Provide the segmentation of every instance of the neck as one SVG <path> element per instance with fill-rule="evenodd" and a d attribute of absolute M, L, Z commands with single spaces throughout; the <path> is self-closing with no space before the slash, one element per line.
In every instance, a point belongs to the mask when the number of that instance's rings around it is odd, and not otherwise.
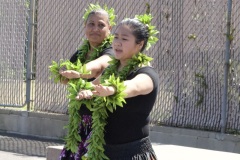
<path fill-rule="evenodd" d="M 127 65 L 127 61 L 130 59 L 125 59 L 127 60 L 120 60 L 120 64 L 118 70 L 120 70 Z"/>
<path fill-rule="evenodd" d="M 101 43 L 97 43 L 89 42 L 90 46 L 90 51 L 94 49 L 95 48 L 96 48 L 101 45 Z"/>

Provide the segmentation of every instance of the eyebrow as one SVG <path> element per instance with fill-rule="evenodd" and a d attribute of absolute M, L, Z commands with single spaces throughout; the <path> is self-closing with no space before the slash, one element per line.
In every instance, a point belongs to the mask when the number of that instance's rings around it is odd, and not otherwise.
<path fill-rule="evenodd" d="M 124 37 L 129 37 L 129 35 L 125 34 L 120 35 Z M 118 35 L 120 34 L 116 33 L 113 35 L 120 36 Z"/>

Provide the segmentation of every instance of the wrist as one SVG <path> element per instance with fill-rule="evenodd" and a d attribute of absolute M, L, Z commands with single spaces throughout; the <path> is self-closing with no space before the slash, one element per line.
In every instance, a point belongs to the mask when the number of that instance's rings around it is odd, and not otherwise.
<path fill-rule="evenodd" d="M 82 73 L 78 72 L 78 77 L 76 78 L 81 78 L 81 74 Z"/>
<path fill-rule="evenodd" d="M 115 87 L 114 86 L 110 86 L 110 88 L 111 94 L 109 95 L 114 95 L 116 92 L 117 91 Z"/>

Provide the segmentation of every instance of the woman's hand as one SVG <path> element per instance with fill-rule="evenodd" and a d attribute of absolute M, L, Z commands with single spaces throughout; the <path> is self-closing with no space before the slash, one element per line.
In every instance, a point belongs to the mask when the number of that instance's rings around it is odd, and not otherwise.
<path fill-rule="evenodd" d="M 86 99 L 91 99 L 94 95 L 97 96 L 104 97 L 112 95 L 115 93 L 115 88 L 111 86 L 104 86 L 100 84 L 99 85 L 95 85 L 94 88 L 94 90 L 90 91 L 92 90 L 81 90 L 76 97 L 77 100 Z"/>
<path fill-rule="evenodd" d="M 72 70 L 64 70 L 66 71 L 62 70 L 59 70 L 59 73 L 64 77 L 68 79 L 73 79 L 80 78 L 80 73 L 76 71 Z"/>
<path fill-rule="evenodd" d="M 104 97 L 112 95 L 116 92 L 114 87 L 112 86 L 104 86 L 100 84 L 94 86 L 95 90 L 94 92 L 93 90 L 93 94 L 99 96 Z"/>
<path fill-rule="evenodd" d="M 77 100 L 87 99 L 91 99 L 93 96 L 93 92 L 90 90 L 81 90 L 76 97 Z"/>

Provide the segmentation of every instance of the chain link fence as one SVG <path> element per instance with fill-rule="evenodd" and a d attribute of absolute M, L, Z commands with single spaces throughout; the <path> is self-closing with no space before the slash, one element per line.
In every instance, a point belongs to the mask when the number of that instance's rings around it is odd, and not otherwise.
<path fill-rule="evenodd" d="M 150 6 L 150 11 L 153 16 L 152 23 L 156 26 L 159 31 L 159 41 L 146 53 L 154 58 L 152 65 L 158 70 L 160 81 L 158 98 L 151 114 L 151 120 L 153 124 L 172 126 L 215 131 L 220 131 L 226 120 L 226 132 L 231 133 L 235 133 L 240 131 L 240 61 L 239 51 L 240 41 L 240 16 L 238 9 L 240 6 L 240 2 L 228 0 L 170 0 L 166 1 L 160 0 L 141 0 L 137 1 L 133 0 L 99 0 L 101 1 L 91 0 L 86 1 L 80 0 L 53 0 L 49 1 L 45 0 L 38 1 L 36 0 L 34 4 L 35 9 L 33 28 L 34 26 L 33 60 L 34 64 L 31 70 L 34 74 L 31 89 L 33 103 L 30 105 L 34 111 L 58 113 L 66 113 L 68 103 L 66 87 L 62 85 L 53 83 L 49 78 L 50 74 L 48 68 L 52 60 L 57 61 L 61 59 L 68 59 L 76 50 L 80 45 L 84 37 L 83 28 L 84 26 L 82 17 L 89 3 L 99 3 L 101 6 L 106 5 L 115 9 L 117 16 L 117 24 L 126 17 L 133 17 L 137 14 L 142 14 L 146 12 L 147 6 L 147 2 Z M 27 13 L 27 7 L 23 7 L 27 1 L 13 0 L 1 0 L 3 4 L 0 8 L 1 29 L 0 42 L 1 66 L 0 70 L 1 76 L 1 87 L 10 87 L 4 91 L 6 101 L 0 98 L 0 103 L 6 104 L 19 103 L 18 101 L 11 97 L 11 90 L 17 91 L 14 87 L 18 78 L 9 78 L 15 82 L 12 86 L 5 82 L 6 76 L 2 76 L 6 71 L 6 66 L 10 66 L 11 63 L 5 63 L 18 56 L 23 55 L 21 60 L 12 63 L 11 69 L 15 67 L 22 77 L 17 85 L 23 87 L 24 79 L 24 59 L 26 42 L 26 30 L 28 23 L 26 23 Z M 22 37 L 11 30 L 11 19 L 17 27 L 20 18 L 25 20 L 22 27 L 22 34 L 24 41 L 21 42 L 24 49 L 20 50 L 19 43 L 10 38 L 9 35 Z M 19 7 L 20 1 L 23 5 L 21 10 L 25 16 L 15 18 L 13 12 L 7 16 L 2 16 L 7 7 L 1 7 L 8 4 L 12 9 L 14 5 Z M 231 15 L 230 32 L 227 34 L 228 26 L 227 20 L 229 2 L 233 2 L 230 7 Z M 228 50 L 227 44 L 228 40 L 230 43 L 230 63 L 227 62 L 226 54 Z M 227 105 L 222 101 L 227 94 Z M 20 94 L 24 93 L 24 88 L 17 90 Z M 16 96 L 23 101 L 25 96 Z M 22 73 L 18 70 L 22 67 Z M 225 84 L 226 75 L 228 80 Z M 4 25 L 5 20 L 9 22 Z M 7 20 L 2 17 L 9 17 Z M 11 55 L 16 52 L 16 56 Z M 19 63 L 21 67 L 16 67 Z M 225 69 L 230 72 L 226 73 Z M 10 39 L 6 42 L 6 38 Z"/>
<path fill-rule="evenodd" d="M 27 54 L 26 54 L 28 27 L 28 17 L 29 2 L 25 0 L 9 0 L 5 1 L 1 0 L 0 11 L 0 89 L 0 100 L 1 106 L 10 106 L 21 107 L 25 105 L 26 99 L 26 76 L 25 78 L 26 70 L 26 58 Z"/>

